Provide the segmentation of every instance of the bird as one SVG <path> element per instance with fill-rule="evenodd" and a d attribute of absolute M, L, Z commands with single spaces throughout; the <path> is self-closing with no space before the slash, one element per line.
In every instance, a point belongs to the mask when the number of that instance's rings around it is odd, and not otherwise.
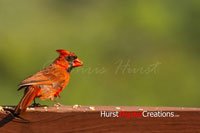
<path fill-rule="evenodd" d="M 76 54 L 63 49 L 60 49 L 56 50 L 59 54 L 59 55 L 53 62 L 53 63 L 38 72 L 22 81 L 19 85 L 18 91 L 24 89 L 24 94 L 17 106 L 15 107 L 14 111 L 14 115 L 18 116 L 19 115 L 25 112 L 26 112 L 27 107 L 34 101 L 35 104 L 35 98 L 39 98 L 42 100 L 48 100 L 46 99 L 54 100 L 54 98 L 59 97 L 64 88 L 68 85 L 70 77 L 70 73 L 72 69 L 83 65 L 83 62 L 75 55 Z"/>

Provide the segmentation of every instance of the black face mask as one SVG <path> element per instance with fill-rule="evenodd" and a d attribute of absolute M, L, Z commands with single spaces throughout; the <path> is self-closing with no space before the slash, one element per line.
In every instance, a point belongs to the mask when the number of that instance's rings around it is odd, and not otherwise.
<path fill-rule="evenodd" d="M 70 73 L 73 68 L 74 68 L 73 65 L 73 61 L 69 61 L 69 66 L 66 71 Z"/>
<path fill-rule="evenodd" d="M 73 62 L 76 58 L 77 60 L 77 56 L 67 56 L 65 59 L 69 62 L 69 66 L 66 71 L 70 73 L 73 68 L 75 68 L 73 66 Z"/>
<path fill-rule="evenodd" d="M 77 56 L 67 56 L 65 59 L 69 62 L 73 62 L 76 58 L 77 60 Z"/>

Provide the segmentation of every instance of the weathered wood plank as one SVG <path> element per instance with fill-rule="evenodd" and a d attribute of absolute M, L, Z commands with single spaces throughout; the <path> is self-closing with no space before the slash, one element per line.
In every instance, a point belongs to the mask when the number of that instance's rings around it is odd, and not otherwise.
<path fill-rule="evenodd" d="M 25 133 L 36 133 L 57 132 L 55 133 L 80 132 L 86 133 L 95 132 L 121 132 L 126 133 L 133 132 L 140 133 L 159 132 L 174 133 L 181 132 L 196 133 L 200 132 L 200 108 L 163 107 L 132 107 L 122 106 L 118 107 L 112 106 L 97 106 L 93 107 L 85 106 L 62 106 L 58 107 L 46 107 L 48 108 L 41 107 L 33 108 L 29 108 L 27 112 L 20 116 L 24 119 L 13 118 L 3 111 L 0 114 L 0 123 L 1 127 L 0 129 L 0 133 L 14 133 L 18 132 Z M 128 114 L 123 114 L 123 117 L 101 117 L 101 111 L 112 112 L 116 111 L 122 113 L 127 112 L 132 113 L 137 112 L 139 115 L 132 116 L 131 118 L 125 117 Z M 154 112 L 174 112 L 175 116 L 173 117 L 144 117 L 141 115 L 143 111 Z"/>

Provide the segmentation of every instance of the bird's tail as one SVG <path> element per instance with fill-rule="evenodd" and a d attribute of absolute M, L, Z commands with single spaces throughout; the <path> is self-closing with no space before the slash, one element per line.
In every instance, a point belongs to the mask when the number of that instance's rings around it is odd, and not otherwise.
<path fill-rule="evenodd" d="M 26 111 L 26 109 L 31 103 L 34 99 L 36 97 L 37 93 L 38 90 L 32 86 L 30 86 L 26 88 L 24 95 L 19 103 L 16 107 L 14 111 L 14 115 L 18 115 Z"/>

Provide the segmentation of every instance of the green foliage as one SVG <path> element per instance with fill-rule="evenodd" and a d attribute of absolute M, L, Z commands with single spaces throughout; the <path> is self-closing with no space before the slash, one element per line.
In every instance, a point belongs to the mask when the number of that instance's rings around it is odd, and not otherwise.
<path fill-rule="evenodd" d="M 199 106 L 200 88 L 199 80 L 200 78 L 200 51 L 200 31 L 200 1 L 196 0 L 185 1 L 157 0 L 150 1 L 130 0 L 125 1 L 113 0 L 106 1 L 104 0 L 95 1 L 89 0 L 84 1 L 78 0 L 32 0 L 28 1 L 0 0 L 0 64 L 0 104 L 17 104 L 23 92 L 17 92 L 17 86 L 20 81 L 51 63 L 57 56 L 55 50 L 61 48 L 75 52 L 84 62 L 84 68 L 78 68 L 72 72 L 71 81 L 68 87 L 61 93 L 61 99 L 57 100 L 63 104 L 104 105 L 122 105 L 155 106 Z M 50 102 L 43 102 L 46 104 L 53 104 Z M 159 63 L 156 67 L 152 66 Z"/>

